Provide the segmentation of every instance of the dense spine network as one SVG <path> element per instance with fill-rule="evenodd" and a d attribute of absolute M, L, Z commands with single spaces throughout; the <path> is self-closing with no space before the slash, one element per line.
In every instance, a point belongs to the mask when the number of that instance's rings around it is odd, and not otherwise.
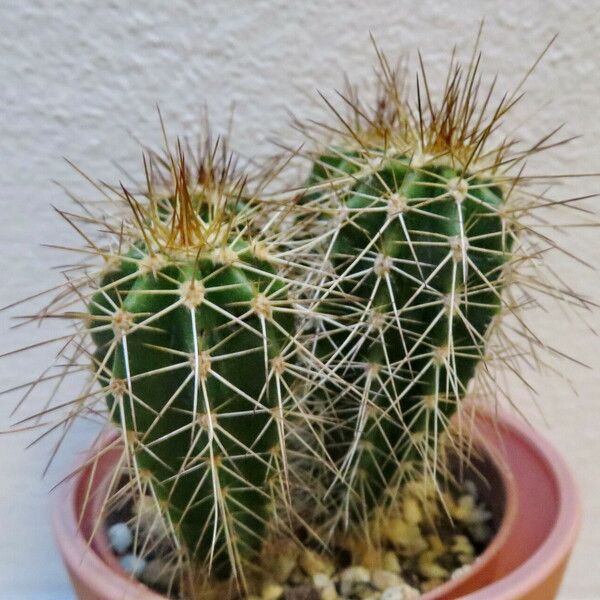
<path fill-rule="evenodd" d="M 380 89 L 373 107 L 365 103 L 354 89 L 340 96 L 344 108 L 340 109 L 323 97 L 334 120 L 296 124 L 314 148 L 307 156 L 313 166 L 301 202 L 305 226 L 320 243 L 326 284 L 313 295 L 316 306 L 330 314 L 311 331 L 314 348 L 320 359 L 346 383 L 346 394 L 318 375 L 314 378 L 316 405 L 326 416 L 323 439 L 337 471 L 333 479 L 323 476 L 332 528 L 357 526 L 369 535 L 375 513 L 392 502 L 403 483 L 414 478 L 439 484 L 447 474 L 446 451 L 467 457 L 472 445 L 460 433 L 470 409 L 498 399 L 503 393 L 498 380 L 502 372 L 519 373 L 532 356 L 542 366 L 544 344 L 521 319 L 522 309 L 543 304 L 544 297 L 586 308 L 586 302 L 559 280 L 540 260 L 550 251 L 560 249 L 537 224 L 544 224 L 543 211 L 568 208 L 583 197 L 554 202 L 534 188 L 538 178 L 525 176 L 524 165 L 529 156 L 565 142 L 551 140 L 555 132 L 523 150 L 512 140 L 499 138 L 498 128 L 519 97 L 519 89 L 493 104 L 494 84 L 484 89 L 479 72 L 480 56 L 476 51 L 467 68 L 452 60 L 439 104 L 432 97 L 422 59 L 415 104 L 407 100 L 405 78 L 378 50 Z"/>
<path fill-rule="evenodd" d="M 144 157 L 146 180 L 144 193 L 100 186 L 109 199 L 102 209 L 113 208 L 111 216 L 92 217 L 86 206 L 84 214 L 61 213 L 85 240 L 85 264 L 69 273 L 69 281 L 38 317 L 76 319 L 76 330 L 60 353 L 59 362 L 68 356 L 72 366 L 88 356 L 94 371 L 81 396 L 69 404 L 69 414 L 59 425 L 68 429 L 74 416 L 105 413 L 122 434 L 113 444 L 124 450 L 105 502 L 107 509 L 133 497 L 135 506 L 144 505 L 161 522 L 162 544 L 172 548 L 173 589 L 202 590 L 201 578 L 221 580 L 233 588 L 244 589 L 260 569 L 259 558 L 265 541 L 274 529 L 293 538 L 288 439 L 311 430 L 310 418 L 303 406 L 303 373 L 314 359 L 298 340 L 297 332 L 306 316 L 299 291 L 314 261 L 304 243 L 298 252 L 282 236 L 280 223 L 288 218 L 289 206 L 259 198 L 278 171 L 275 166 L 249 180 L 221 140 L 207 141 L 197 153 L 181 144 L 163 154 L 147 153 Z M 318 459 L 318 449 L 304 442 L 296 450 Z M 90 266 L 89 254 L 103 262 L 100 271 Z M 46 409 L 36 417 L 57 413 L 54 407 Z M 92 241 L 99 229 L 102 242 Z M 30 389 L 43 382 L 43 377 L 31 384 Z M 139 548 L 141 556 L 153 549 Z M 73 308 L 84 303 L 84 312 Z M 293 237 L 293 227 L 285 232 Z"/>
<path fill-rule="evenodd" d="M 225 598 L 256 591 L 266 557 L 283 537 L 309 552 L 377 543 L 377 529 L 403 490 L 412 493 L 423 483 L 423 506 L 450 481 L 447 456 L 468 460 L 473 448 L 462 427 L 476 408 L 505 396 L 503 379 L 533 365 L 553 368 L 544 356 L 555 354 L 523 320 L 523 309 L 544 306 L 548 298 L 583 310 L 590 306 L 546 266 L 546 254 L 563 251 L 550 236 L 557 210 L 574 211 L 585 197 L 551 200 L 542 186 L 553 179 L 524 173 L 529 156 L 562 144 L 553 131 L 528 148 L 499 135 L 503 118 L 520 97 L 520 88 L 494 102 L 494 86 L 481 83 L 478 50 L 465 68 L 452 59 L 439 103 L 431 91 L 421 59 L 414 103 L 408 99 L 404 75 L 378 49 L 380 90 L 372 107 L 354 89 L 340 96 L 343 109 L 326 100 L 332 119 L 298 125 L 306 139 L 311 170 L 307 183 L 286 193 L 271 192 L 281 167 L 272 165 L 248 178 L 222 140 L 206 140 L 196 151 L 183 144 L 144 154 L 145 183 L 134 190 L 94 183 L 105 199 L 98 205 L 75 199 L 79 212 L 58 211 L 83 240 L 80 261 L 63 269 L 67 282 L 51 290 L 51 302 L 24 322 L 63 318 L 75 322 L 73 331 L 33 346 L 59 344 L 55 365 L 22 387 L 24 401 L 40 387 L 51 386 L 51 396 L 40 412 L 17 423 L 24 429 L 45 427 L 38 439 L 58 433 L 58 446 L 78 416 L 107 419 L 121 434 L 100 453 L 120 449 L 120 459 L 104 498 L 103 515 L 133 502 L 137 554 L 148 557 L 161 545 L 170 579 L 163 591 L 195 598 Z M 64 380 L 90 368 L 93 372 L 80 394 L 71 401 L 55 400 Z"/>

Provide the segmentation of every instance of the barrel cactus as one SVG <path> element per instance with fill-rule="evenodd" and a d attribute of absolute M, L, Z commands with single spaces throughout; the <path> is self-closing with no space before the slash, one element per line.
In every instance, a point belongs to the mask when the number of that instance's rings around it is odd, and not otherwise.
<path fill-rule="evenodd" d="M 404 81 L 379 53 L 381 89 L 372 108 L 355 94 L 340 95 L 348 113 L 327 101 L 335 122 L 298 124 L 312 144 L 312 168 L 301 203 L 306 229 L 312 228 L 322 241 L 323 269 L 331 277 L 325 292 L 314 293 L 315 305 L 335 316 L 317 324 L 313 344 L 321 360 L 345 381 L 349 391 L 343 394 L 317 376 L 314 395 L 330 425 L 323 427 L 323 436 L 338 473 L 327 481 L 328 510 L 335 515 L 332 531 L 342 522 L 346 527 L 372 531 L 373 517 L 393 501 L 400 486 L 414 478 L 439 484 L 447 470 L 442 445 L 461 455 L 461 407 L 465 398 L 482 402 L 503 392 L 497 381 L 499 363 L 514 371 L 520 355 L 534 355 L 543 344 L 520 320 L 522 300 L 514 296 L 531 282 L 534 289 L 568 301 L 569 293 L 552 287 L 547 271 L 536 280 L 527 275 L 533 264 L 537 270 L 540 255 L 554 245 L 527 222 L 530 214 L 549 205 L 527 189 L 531 182 L 520 169 L 525 158 L 546 147 L 547 138 L 527 150 L 513 150 L 513 142 L 495 136 L 501 120 L 514 103 L 516 95 L 504 97 L 491 109 L 492 88 L 484 94 L 475 59 L 467 69 L 452 63 L 439 105 L 432 100 L 424 69 L 418 78 L 416 106 L 406 99 Z M 516 343 L 506 333 L 511 330 L 518 331 Z M 512 324 L 499 327 L 506 316 Z"/>
<path fill-rule="evenodd" d="M 105 190 L 119 208 L 93 220 L 87 213 L 75 227 L 86 239 L 85 253 L 103 259 L 101 271 L 93 271 L 86 260 L 82 277 L 77 278 L 46 307 L 44 315 L 74 318 L 81 323 L 74 345 L 91 357 L 94 374 L 74 412 L 99 411 L 98 400 L 104 394 L 109 419 L 122 433 L 123 457 L 113 483 L 107 505 L 114 506 L 124 497 L 132 497 L 142 515 L 154 512 L 162 522 L 162 542 L 175 549 L 171 557 L 172 588 L 195 597 L 203 594 L 203 580 L 225 598 L 228 590 L 245 590 L 258 571 L 262 546 L 281 510 L 291 515 L 286 439 L 295 420 L 303 418 L 292 364 L 310 365 L 310 356 L 297 340 L 296 327 L 302 311 L 297 304 L 297 290 L 307 269 L 279 237 L 277 222 L 286 218 L 286 206 L 262 201 L 258 195 L 274 175 L 270 167 L 249 181 L 222 141 L 207 141 L 197 154 L 181 144 L 164 154 L 148 153 L 144 159 L 147 181 L 144 192 L 134 194 L 123 187 Z M 66 305 L 85 300 L 87 312 L 63 311 Z M 140 559 L 152 551 L 147 542 L 138 548 Z M 100 229 L 102 242 L 93 241 L 93 228 Z"/>
<path fill-rule="evenodd" d="M 348 217 L 340 223 L 331 251 L 332 266 L 339 279 L 339 289 L 353 301 L 339 305 L 338 321 L 345 322 L 351 332 L 326 330 L 321 348 L 324 360 L 334 362 L 337 370 L 361 392 L 358 412 L 351 417 L 356 423 L 344 430 L 344 440 L 335 439 L 338 453 L 343 448 L 342 474 L 350 475 L 350 487 L 360 487 L 360 496 L 370 507 L 378 502 L 400 467 L 419 457 L 431 460 L 432 475 L 436 467 L 434 442 L 447 425 L 485 352 L 486 338 L 494 316 L 500 312 L 502 287 L 505 281 L 503 266 L 509 262 L 515 226 L 502 217 L 503 193 L 496 181 L 435 161 L 417 166 L 412 156 L 403 153 L 379 156 L 376 148 L 367 159 L 380 158 L 382 164 L 352 174 L 356 179 L 339 198 Z"/>
<path fill-rule="evenodd" d="M 140 228 L 122 255 L 111 256 L 112 264 L 90 302 L 90 329 L 97 347 L 95 358 L 108 381 L 110 416 L 128 435 L 128 445 L 144 485 L 149 485 L 164 506 L 170 521 L 194 556 L 207 557 L 215 575 L 224 577 L 259 550 L 279 482 L 284 410 L 280 389 L 289 337 L 293 337 L 293 316 L 280 310 L 287 301 L 287 288 L 270 259 L 268 248 L 248 232 L 251 206 L 239 188 L 226 189 L 215 166 L 202 164 L 199 174 L 179 168 L 174 195 L 153 200 L 147 207 L 137 206 Z"/>

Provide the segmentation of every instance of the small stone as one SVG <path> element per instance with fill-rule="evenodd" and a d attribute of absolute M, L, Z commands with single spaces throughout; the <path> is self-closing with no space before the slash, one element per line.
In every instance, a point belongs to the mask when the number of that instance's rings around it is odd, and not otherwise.
<path fill-rule="evenodd" d="M 306 583 L 307 577 L 305 573 L 298 567 L 297 567 L 292 570 L 289 576 L 287 582 L 292 585 L 300 585 Z"/>
<path fill-rule="evenodd" d="M 388 520 L 384 529 L 385 534 L 389 541 L 396 545 L 402 545 L 409 536 L 409 527 L 407 522 L 403 519 L 399 517 L 393 517 Z"/>
<path fill-rule="evenodd" d="M 298 553 L 295 547 L 290 545 L 290 546 L 280 548 L 278 553 L 274 556 L 271 569 L 271 573 L 276 582 L 283 584 L 290 578 L 290 576 L 296 567 L 298 562 Z"/>
<path fill-rule="evenodd" d="M 120 564 L 123 570 L 134 577 L 139 578 L 143 573 L 147 565 L 147 561 L 143 558 L 130 553 L 123 556 L 119 559 Z"/>
<path fill-rule="evenodd" d="M 445 580 L 449 575 L 448 571 L 436 562 L 438 555 L 437 553 L 431 551 L 427 551 L 420 556 L 418 562 L 419 571 L 424 578 L 431 579 L 440 579 Z"/>
<path fill-rule="evenodd" d="M 401 584 L 399 585 L 390 587 L 383 591 L 380 597 L 380 600 L 417 600 L 420 596 L 420 592 L 407 584 Z"/>
<path fill-rule="evenodd" d="M 454 570 L 451 574 L 450 579 L 453 580 L 457 579 L 468 573 L 471 569 L 471 565 L 467 564 L 464 565 Z"/>
<path fill-rule="evenodd" d="M 433 534 L 426 537 L 429 544 L 430 550 L 437 554 L 443 554 L 447 552 L 447 548 L 445 544 L 438 535 Z"/>
<path fill-rule="evenodd" d="M 451 511 L 454 518 L 459 521 L 472 525 L 484 523 L 491 519 L 492 515 L 482 504 L 477 505 L 474 498 L 469 495 L 464 495 L 459 498 L 458 502 Z"/>
<path fill-rule="evenodd" d="M 457 535 L 453 536 L 453 542 L 451 548 L 452 552 L 456 555 L 462 564 L 466 564 L 472 562 L 475 552 L 473 546 L 468 538 L 463 535 Z"/>
<path fill-rule="evenodd" d="M 482 544 L 488 541 L 493 535 L 492 530 L 489 526 L 483 523 L 478 523 L 470 527 L 469 526 L 469 531 L 474 541 Z"/>
<path fill-rule="evenodd" d="M 320 573 L 313 576 L 312 578 L 314 586 L 318 589 L 321 589 L 327 587 L 331 583 L 331 579 L 326 573 Z"/>
<path fill-rule="evenodd" d="M 409 523 L 405 520 L 399 517 L 395 517 L 389 519 L 384 530 L 387 538 L 394 546 L 403 548 L 407 550 L 410 555 L 415 555 L 424 550 L 428 547 L 418 526 L 414 524 Z"/>
<path fill-rule="evenodd" d="M 383 561 L 383 566 L 386 571 L 389 571 L 397 574 L 401 574 L 401 565 L 396 552 L 389 551 L 384 554 Z"/>
<path fill-rule="evenodd" d="M 381 569 L 376 569 L 371 574 L 371 582 L 376 588 L 380 590 L 384 590 L 388 588 L 400 585 L 404 583 L 397 573 Z"/>
<path fill-rule="evenodd" d="M 370 570 L 381 568 L 383 563 L 383 554 L 381 549 L 374 547 L 371 543 L 358 543 L 353 549 L 354 564 L 362 566 Z"/>
<path fill-rule="evenodd" d="M 321 600 L 320 594 L 315 588 L 309 585 L 296 586 L 298 587 L 289 588 L 285 591 L 285 595 L 283 600 Z"/>
<path fill-rule="evenodd" d="M 338 600 L 338 595 L 335 586 L 333 582 L 329 576 L 325 574 L 318 574 L 313 577 L 313 583 L 315 587 L 320 593 L 320 600 Z"/>
<path fill-rule="evenodd" d="M 477 501 L 479 492 L 477 486 L 474 481 L 470 480 L 465 480 L 463 485 L 466 492 L 475 499 L 476 499 Z"/>
<path fill-rule="evenodd" d="M 340 575 L 340 589 L 342 596 L 349 596 L 354 592 L 356 587 L 360 587 L 356 584 L 365 584 L 370 582 L 370 576 L 369 572 L 366 568 L 359 566 L 354 566 L 345 569 Z"/>
<path fill-rule="evenodd" d="M 116 554 L 123 555 L 128 551 L 133 542 L 133 536 L 129 526 L 125 523 L 121 522 L 113 524 L 107 531 L 107 534 L 110 545 Z"/>
<path fill-rule="evenodd" d="M 423 594 L 434 590 L 441 585 L 447 580 L 443 579 L 439 579 L 433 578 L 435 579 L 429 579 L 425 581 L 421 584 L 421 590 Z"/>
<path fill-rule="evenodd" d="M 462 522 L 472 522 L 472 514 L 475 508 L 475 500 L 472 496 L 464 495 L 459 498 L 454 507 L 454 510 L 451 510 L 452 516 L 456 519 Z"/>
<path fill-rule="evenodd" d="M 277 600 L 282 597 L 284 592 L 284 588 L 280 585 L 276 583 L 268 583 L 263 586 L 261 596 L 261 600 Z"/>
<path fill-rule="evenodd" d="M 416 499 L 412 497 L 408 497 L 404 499 L 403 506 L 404 516 L 407 522 L 414 525 L 418 525 L 423 519 L 422 511 Z"/>
<path fill-rule="evenodd" d="M 319 591 L 321 596 L 320 600 L 338 600 L 339 598 L 335 586 L 332 584 Z"/>

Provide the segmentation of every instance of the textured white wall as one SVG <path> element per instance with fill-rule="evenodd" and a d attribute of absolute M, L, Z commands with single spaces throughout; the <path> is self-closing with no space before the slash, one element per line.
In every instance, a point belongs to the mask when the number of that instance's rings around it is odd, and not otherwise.
<path fill-rule="evenodd" d="M 289 107 L 300 113 L 309 111 L 305 93 L 341 85 L 344 69 L 360 80 L 368 77 L 374 59 L 367 32 L 371 31 L 390 54 L 421 49 L 429 65 L 445 64 L 452 44 L 467 49 L 483 16 L 486 20 L 484 43 L 487 70 L 500 73 L 502 84 L 514 84 L 556 30 L 560 37 L 528 84 L 528 94 L 516 116 L 524 120 L 523 134 L 534 136 L 566 120 L 568 134 L 583 133 L 584 138 L 554 152 L 543 172 L 599 171 L 600 126 L 600 6 L 597 0 L 410 1 L 398 0 L 306 0 L 300 3 L 283 0 L 169 0 L 119 1 L 75 0 L 2 0 L 0 8 L 0 306 L 59 281 L 50 267 L 62 258 L 38 245 L 43 242 L 73 242 L 73 237 L 48 205 L 65 203 L 63 192 L 49 181 L 58 180 L 77 192 L 83 183 L 60 157 L 73 158 L 86 172 L 112 181 L 119 176 L 111 160 L 131 170 L 139 166 L 138 146 L 128 132 L 153 145 L 159 140 L 155 103 L 159 103 L 171 133 L 190 134 L 197 130 L 198 117 L 205 103 L 218 128 L 225 125 L 230 105 L 236 104 L 236 142 L 247 154 L 269 151 L 268 136 L 286 130 Z M 534 315 L 554 345 L 587 361 L 597 370 L 567 367 L 574 381 L 573 389 L 550 378 L 535 380 L 547 426 L 529 405 L 523 407 L 565 453 L 584 489 L 586 515 L 583 531 L 560 598 L 576 600 L 600 598 L 599 540 L 600 526 L 600 397 L 600 342 L 586 325 L 566 322 L 558 312 Z M 75 449 L 85 448 L 90 429 L 82 426 L 46 481 L 40 477 L 47 446 L 24 452 L 25 436 L 0 436 L 0 597 L 10 600 L 71 598 L 67 580 L 53 546 L 48 518 L 49 488 L 72 462 Z M 47 351 L 0 360 L 0 389 L 16 384 L 50 358 Z M 582 230 L 564 240 L 572 252 L 600 264 L 599 231 Z M 588 296 L 599 299 L 600 284 L 597 272 L 571 267 L 564 275 Z M 2 351 L 31 342 L 34 331 L 19 329 L 7 332 L 8 316 L 1 312 Z M 574 181 L 560 193 L 566 196 L 598 190 L 599 180 Z M 10 402 L 0 397 L 0 430 L 7 425 Z M 588 319 L 592 329 L 600 326 L 598 311 Z"/>

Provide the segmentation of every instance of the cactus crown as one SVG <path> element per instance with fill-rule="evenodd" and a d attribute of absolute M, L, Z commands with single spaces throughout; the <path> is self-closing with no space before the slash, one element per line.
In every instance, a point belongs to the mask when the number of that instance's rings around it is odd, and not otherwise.
<path fill-rule="evenodd" d="M 163 253 L 208 252 L 228 246 L 232 232 L 240 233 L 251 221 L 256 200 L 253 196 L 242 198 L 247 184 L 244 174 L 236 174 L 236 166 L 224 142 L 218 140 L 212 149 L 209 140 L 195 164 L 189 165 L 187 155 L 179 141 L 175 155 L 169 153 L 167 161 L 171 164 L 157 165 L 156 160 L 148 162 L 148 203 L 144 204 L 135 201 L 127 190 L 122 191 L 131 207 L 138 230 L 135 235 L 145 241 L 148 247 Z"/>

